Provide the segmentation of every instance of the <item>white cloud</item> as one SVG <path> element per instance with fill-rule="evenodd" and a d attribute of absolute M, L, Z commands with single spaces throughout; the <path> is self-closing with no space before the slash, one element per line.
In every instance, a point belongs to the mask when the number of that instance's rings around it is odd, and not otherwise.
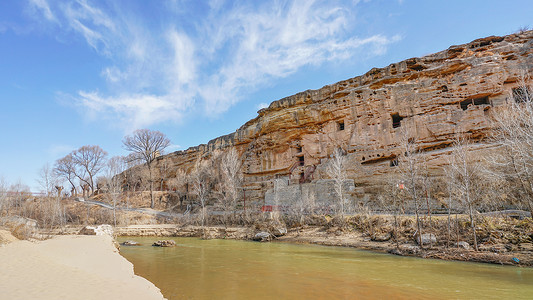
<path fill-rule="evenodd" d="M 267 103 L 260 103 L 257 107 L 258 110 L 266 108 L 270 107 L 269 106 L 269 104 Z"/>
<path fill-rule="evenodd" d="M 52 157 L 61 157 L 66 155 L 75 149 L 76 148 L 70 145 L 60 144 L 55 144 L 50 146 L 49 145 L 48 151 L 47 151 L 51 158 Z"/>
<path fill-rule="evenodd" d="M 56 20 L 62 30 L 78 34 L 96 51 L 112 62 L 101 71 L 101 75 L 109 84 L 109 92 L 81 91 L 74 97 L 78 105 L 89 110 L 93 117 L 120 121 L 124 128 L 131 129 L 178 119 L 193 108 L 201 108 L 208 116 L 222 113 L 253 91 L 297 72 L 306 66 L 320 66 L 331 61 L 355 60 L 384 53 L 389 44 L 400 39 L 379 34 L 362 37 L 356 36 L 355 19 L 357 15 L 357 0 L 351 5 L 336 1 L 304 0 L 273 2 L 246 2 L 238 3 L 219 0 L 212 0 L 207 3 L 207 12 L 189 11 L 189 1 L 169 1 L 165 11 L 168 15 L 155 25 L 153 19 L 145 19 L 137 11 L 127 11 L 128 7 L 104 6 L 88 0 L 75 0 L 50 6 L 45 0 L 31 0 L 32 5 L 39 8 L 47 21 Z"/>
<path fill-rule="evenodd" d="M 182 146 L 177 144 L 172 144 L 170 145 L 165 149 L 167 153 L 173 152 L 175 151 L 182 150 Z"/>
<path fill-rule="evenodd" d="M 47 21 L 56 22 L 58 21 L 52 12 L 48 3 L 46 0 L 30 0 L 29 3 L 31 8 L 37 10 L 44 16 Z"/>
<path fill-rule="evenodd" d="M 78 0 L 64 4 L 61 8 L 63 13 L 70 28 L 83 36 L 89 45 L 97 51 L 109 55 L 111 44 L 117 36 L 116 27 L 111 17 L 98 8 L 90 5 L 86 0 Z"/>

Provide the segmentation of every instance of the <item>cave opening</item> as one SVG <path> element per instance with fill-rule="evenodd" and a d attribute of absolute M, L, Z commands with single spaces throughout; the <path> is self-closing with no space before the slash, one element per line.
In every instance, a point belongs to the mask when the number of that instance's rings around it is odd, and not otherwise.
<path fill-rule="evenodd" d="M 392 126 L 393 128 L 397 128 L 401 126 L 401 120 L 404 118 L 400 116 L 399 113 L 393 113 L 392 115 L 391 113 L 392 121 Z"/>

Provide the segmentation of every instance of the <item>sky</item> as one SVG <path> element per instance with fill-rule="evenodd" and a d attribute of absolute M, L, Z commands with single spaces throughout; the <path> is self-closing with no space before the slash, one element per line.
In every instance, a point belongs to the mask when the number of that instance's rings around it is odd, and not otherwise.
<path fill-rule="evenodd" d="M 315 89 L 363 74 L 374 67 L 384 67 L 395 62 L 436 52 L 486 36 L 511 34 L 523 28 L 533 26 L 533 1 L 449 0 L 376 0 L 326 1 L 314 0 L 274 1 L 126 0 L 110 1 L 88 0 L 1 0 L 0 8 L 0 177 L 10 183 L 24 183 L 36 192 L 41 190 L 37 181 L 39 171 L 46 163 L 52 168 L 55 161 L 83 145 L 99 145 L 112 156 L 127 154 L 122 145 L 123 137 L 142 127 L 166 133 L 172 143 L 167 152 L 185 149 L 235 131 L 247 121 L 257 116 L 257 111 L 274 101 L 308 89 Z"/>

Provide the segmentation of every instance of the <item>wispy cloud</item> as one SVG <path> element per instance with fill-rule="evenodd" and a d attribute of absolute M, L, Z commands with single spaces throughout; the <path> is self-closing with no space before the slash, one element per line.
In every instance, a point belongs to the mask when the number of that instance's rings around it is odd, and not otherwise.
<path fill-rule="evenodd" d="M 165 149 L 168 153 L 176 151 L 181 150 L 183 149 L 181 145 L 175 144 L 171 144 L 173 145 L 170 145 Z"/>
<path fill-rule="evenodd" d="M 47 151 L 51 158 L 52 157 L 60 157 L 66 155 L 75 149 L 76 148 L 70 145 L 60 144 L 55 144 L 48 147 Z"/>
<path fill-rule="evenodd" d="M 111 6 L 87 0 L 75 0 L 65 3 L 48 0 L 30 0 L 30 5 L 40 10 L 43 18 L 57 24 L 60 29 L 78 34 L 98 53 L 112 61 L 100 73 L 110 86 L 110 92 L 80 91 L 74 98 L 77 104 L 98 116 L 107 117 L 120 121 L 126 129 L 148 126 L 155 123 L 178 119 L 192 109 L 201 109 L 208 115 L 219 115 L 236 103 L 243 100 L 248 94 L 279 79 L 285 78 L 307 66 L 320 66 L 326 63 L 357 59 L 366 55 L 379 55 L 385 52 L 389 44 L 397 41 L 398 37 L 379 34 L 360 37 L 355 24 L 358 12 L 357 2 L 306 0 L 263 2 L 238 2 L 218 0 L 210 1 L 199 9 L 187 1 L 168 1 L 164 16 L 157 25 L 148 17 L 144 18 L 138 11 L 128 11 L 127 7 Z"/>
<path fill-rule="evenodd" d="M 266 108 L 270 107 L 269 106 L 269 104 L 267 103 L 260 103 L 257 107 L 258 110 Z"/>
<path fill-rule="evenodd" d="M 46 0 L 30 0 L 29 2 L 30 8 L 38 12 L 44 16 L 47 21 L 56 22 L 58 21 L 52 12 L 48 3 Z"/>

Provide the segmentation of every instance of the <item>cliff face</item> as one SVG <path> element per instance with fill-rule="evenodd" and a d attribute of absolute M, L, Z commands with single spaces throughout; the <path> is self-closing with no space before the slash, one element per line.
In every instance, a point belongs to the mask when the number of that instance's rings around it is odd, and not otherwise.
<path fill-rule="evenodd" d="M 158 163 L 168 162 L 174 171 L 181 169 L 189 173 L 198 157 L 208 158 L 215 152 L 223 152 L 235 147 L 242 156 L 246 196 L 257 203 L 263 203 L 265 192 L 273 187 L 273 178 L 285 178 L 290 186 L 308 182 L 312 183 L 325 178 L 324 166 L 335 147 L 341 147 L 346 151 L 350 163 L 348 169 L 349 178 L 354 180 L 355 186 L 352 197 L 370 195 L 393 168 L 392 160 L 403 151 L 398 147 L 407 127 L 419 147 L 428 153 L 431 166 L 436 169 L 446 163 L 442 157 L 458 133 L 466 132 L 476 139 L 482 139 L 491 127 L 491 110 L 504 103 L 511 90 L 516 87 L 519 74 L 525 70 L 533 70 L 533 31 L 501 37 L 488 37 L 419 58 L 412 58 L 380 69 L 375 68 L 365 74 L 318 89 L 305 91 L 271 103 L 269 107 L 259 111 L 257 117 L 249 121 L 235 132 L 215 139 L 206 144 L 169 154 L 160 158 Z"/>

